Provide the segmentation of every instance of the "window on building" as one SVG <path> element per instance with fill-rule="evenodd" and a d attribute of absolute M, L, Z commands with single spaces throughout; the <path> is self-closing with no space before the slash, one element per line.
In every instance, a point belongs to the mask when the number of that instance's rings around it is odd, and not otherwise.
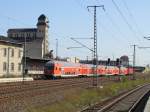
<path fill-rule="evenodd" d="M 7 54 L 7 49 L 6 48 L 2 49 L 4 50 L 3 54 L 4 58 Z"/>
<path fill-rule="evenodd" d="M 27 37 L 30 37 L 30 33 L 27 33 Z"/>
<path fill-rule="evenodd" d="M 21 52 L 23 51 L 19 50 L 18 55 L 19 59 L 21 56 Z"/>
<path fill-rule="evenodd" d="M 36 37 L 36 33 L 33 34 L 34 40 Z"/>
<path fill-rule="evenodd" d="M 9 37 L 12 37 L 12 34 L 10 32 Z"/>
<path fill-rule="evenodd" d="M 18 71 L 21 71 L 21 63 L 18 63 Z"/>
<path fill-rule="evenodd" d="M 11 63 L 11 71 L 14 71 L 14 63 Z"/>
<path fill-rule="evenodd" d="M 15 37 L 15 33 L 13 33 L 12 36 Z"/>
<path fill-rule="evenodd" d="M 14 49 L 11 49 L 11 57 L 14 57 Z"/>
<path fill-rule="evenodd" d="M 15 37 L 18 37 L 18 34 L 16 32 Z"/>
<path fill-rule="evenodd" d="M 21 37 L 24 37 L 24 34 L 22 32 Z"/>
<path fill-rule="evenodd" d="M 7 69 L 7 63 L 5 62 L 3 62 L 3 71 L 6 71 Z"/>

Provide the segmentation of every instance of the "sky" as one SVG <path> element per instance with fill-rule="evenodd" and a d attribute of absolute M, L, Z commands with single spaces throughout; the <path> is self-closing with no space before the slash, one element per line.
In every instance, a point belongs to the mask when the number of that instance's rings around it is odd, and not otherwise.
<path fill-rule="evenodd" d="M 150 1 L 148 0 L 11 0 L 13 1 L 7 0 L 0 0 L 0 35 L 4 35 L 7 36 L 7 30 L 10 28 L 36 28 L 37 19 L 41 14 L 45 14 L 49 20 L 49 49 L 53 49 L 56 54 L 56 39 L 58 39 L 58 56 L 63 57 L 78 57 L 81 59 L 92 58 L 92 52 L 86 48 L 82 48 L 66 49 L 72 47 L 80 47 L 82 46 L 70 39 L 73 38 L 93 38 L 93 10 L 91 7 L 88 11 L 86 6 L 97 5 L 104 5 L 105 11 L 101 8 L 97 8 L 97 31 L 98 53 L 99 59 L 107 60 L 109 58 L 112 60 L 120 57 L 123 55 L 129 56 L 130 62 L 132 64 L 133 54 L 133 48 L 131 45 L 135 44 L 139 46 L 136 48 L 136 65 L 144 65 L 150 64 L 150 49 L 139 49 L 138 47 L 150 47 L 150 41 L 143 38 L 145 36 L 150 36 L 150 27 L 149 29 L 150 23 Z M 93 39 L 77 39 L 78 41 L 92 49 L 93 47 Z"/>

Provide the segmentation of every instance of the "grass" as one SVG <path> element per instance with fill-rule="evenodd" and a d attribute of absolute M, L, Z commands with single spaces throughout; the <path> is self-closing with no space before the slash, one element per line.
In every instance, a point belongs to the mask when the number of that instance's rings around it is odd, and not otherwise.
<path fill-rule="evenodd" d="M 137 86 L 145 83 L 149 83 L 150 81 L 150 79 L 144 79 L 130 80 L 130 81 L 125 78 L 120 82 L 112 83 L 105 86 L 104 87 L 103 89 L 98 88 L 94 88 L 82 89 L 81 88 L 64 91 L 64 100 L 59 101 L 48 106 L 37 108 L 32 108 L 28 109 L 29 111 L 30 112 L 76 112 L 84 108 L 85 107 L 89 106 L 97 102 L 103 101 L 105 99 L 109 98 L 118 94 L 126 90 L 129 90 Z"/>

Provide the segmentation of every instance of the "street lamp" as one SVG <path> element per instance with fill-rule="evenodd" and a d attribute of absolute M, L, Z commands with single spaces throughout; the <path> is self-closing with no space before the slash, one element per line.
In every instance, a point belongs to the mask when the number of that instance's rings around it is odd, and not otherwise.
<path fill-rule="evenodd" d="M 150 36 L 146 37 L 147 36 L 143 37 L 148 40 L 150 40 Z"/>
<path fill-rule="evenodd" d="M 145 49 L 150 48 L 150 47 L 137 47 L 140 49 Z"/>

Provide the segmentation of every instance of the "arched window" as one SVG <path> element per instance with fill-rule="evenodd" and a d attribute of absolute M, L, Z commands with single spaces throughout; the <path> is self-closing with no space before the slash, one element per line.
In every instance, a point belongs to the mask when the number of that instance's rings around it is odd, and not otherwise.
<path fill-rule="evenodd" d="M 18 56 L 20 59 L 21 56 L 21 52 L 23 51 L 19 50 L 18 52 Z"/>
<path fill-rule="evenodd" d="M 7 69 L 7 63 L 5 62 L 3 62 L 3 71 L 6 71 Z"/>
<path fill-rule="evenodd" d="M 18 71 L 21 71 L 21 63 L 18 63 Z"/>
<path fill-rule="evenodd" d="M 14 63 L 11 63 L 11 71 L 14 71 Z"/>
<path fill-rule="evenodd" d="M 4 50 L 3 56 L 6 57 L 7 53 L 7 49 L 5 47 Z"/>
<path fill-rule="evenodd" d="M 14 57 L 14 49 L 11 49 L 11 57 Z"/>

